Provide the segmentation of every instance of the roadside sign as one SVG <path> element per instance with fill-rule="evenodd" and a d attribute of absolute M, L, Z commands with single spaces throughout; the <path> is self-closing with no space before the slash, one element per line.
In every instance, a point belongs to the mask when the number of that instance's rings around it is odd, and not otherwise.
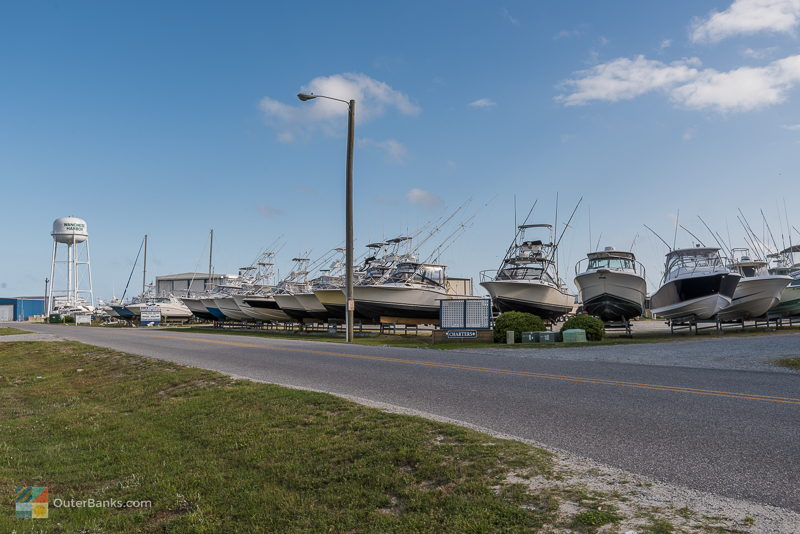
<path fill-rule="evenodd" d="M 141 308 L 140 323 L 141 326 L 158 326 L 161 321 L 161 313 L 160 306 L 144 306 Z"/>
<path fill-rule="evenodd" d="M 477 330 L 447 330 L 446 333 L 446 337 L 452 339 L 477 338 Z"/>

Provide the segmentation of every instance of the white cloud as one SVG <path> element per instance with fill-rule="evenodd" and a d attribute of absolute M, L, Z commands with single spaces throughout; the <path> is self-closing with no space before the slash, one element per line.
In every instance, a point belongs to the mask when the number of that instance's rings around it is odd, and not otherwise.
<path fill-rule="evenodd" d="M 513 25 L 518 26 L 519 22 L 516 18 L 512 17 L 507 8 L 502 8 L 501 12 L 505 19 Z"/>
<path fill-rule="evenodd" d="M 438 196 L 428 191 L 422 189 L 412 188 L 406 195 L 406 200 L 412 204 L 423 206 L 429 208 L 435 208 L 444 204 L 443 200 Z"/>
<path fill-rule="evenodd" d="M 577 29 L 570 30 L 562 30 L 558 32 L 558 33 L 554 35 L 553 39 L 558 40 L 568 38 L 578 37 L 582 35 L 584 31 Z"/>
<path fill-rule="evenodd" d="M 721 12 L 712 12 L 706 19 L 695 22 L 691 33 L 692 40 L 696 42 L 717 42 L 730 36 L 762 32 L 783 33 L 792 33 L 800 22 L 800 0 L 735 0 L 728 9 Z"/>
<path fill-rule="evenodd" d="M 696 58 L 674 62 L 668 65 L 660 61 L 650 60 L 640 55 L 633 59 L 620 58 L 577 73 L 579 77 L 562 82 L 562 87 L 571 88 L 572 92 L 567 95 L 559 95 L 556 100 L 568 106 L 582 105 L 594 100 L 616 101 L 630 99 L 656 89 L 660 89 L 695 78 L 698 71 L 694 68 L 700 64 Z"/>
<path fill-rule="evenodd" d="M 575 134 L 561 134 L 560 137 L 561 143 L 567 143 L 577 138 Z"/>
<path fill-rule="evenodd" d="M 344 100 L 356 100 L 356 121 L 359 123 L 368 121 L 384 114 L 387 109 L 393 109 L 404 115 L 418 115 L 421 109 L 411 101 L 407 95 L 394 89 L 387 84 L 360 73 L 345 73 L 315 78 L 301 88 L 300 92 L 324 95 Z M 291 142 L 300 133 L 307 133 L 318 130 L 334 135 L 342 133 L 345 127 L 339 123 L 342 116 L 346 116 L 348 110 L 346 104 L 327 99 L 319 98 L 306 102 L 300 102 L 291 106 L 269 97 L 264 97 L 260 102 L 259 106 L 269 124 L 277 129 L 279 139 L 284 142 Z"/>
<path fill-rule="evenodd" d="M 367 138 L 363 138 L 359 142 L 366 146 L 373 146 L 383 150 L 386 154 L 390 162 L 395 163 L 403 163 L 407 160 L 408 152 L 405 146 L 399 142 L 393 139 L 388 139 L 384 141 L 377 141 Z"/>
<path fill-rule="evenodd" d="M 674 88 L 671 93 L 673 100 L 687 107 L 697 109 L 714 109 L 721 112 L 738 111 L 748 111 L 780 103 L 786 99 L 786 92 L 800 81 L 800 54 L 775 61 L 764 67 L 743 67 L 726 72 L 719 72 L 713 69 L 708 69 L 701 72 L 696 79 L 686 84 Z"/>
<path fill-rule="evenodd" d="M 682 135 L 682 139 L 685 141 L 689 141 L 695 138 L 695 132 L 694 128 L 691 128 L 691 127 L 686 129 Z"/>
<path fill-rule="evenodd" d="M 496 102 L 488 98 L 481 98 L 470 103 L 467 105 L 471 107 L 482 108 L 488 108 L 496 106 Z"/>
<path fill-rule="evenodd" d="M 276 216 L 281 215 L 284 213 L 282 210 L 273 208 L 267 205 L 262 203 L 257 206 L 258 211 L 266 218 L 272 218 Z"/>
<path fill-rule="evenodd" d="M 664 50 L 668 48 L 672 45 L 672 40 L 668 39 L 663 39 L 665 40 L 662 40 L 659 46 L 659 50 Z"/>
<path fill-rule="evenodd" d="M 774 56 L 777 51 L 778 51 L 778 47 L 768 47 L 766 48 L 756 49 L 750 48 L 746 48 L 742 51 L 742 55 L 749 58 L 756 59 L 763 59 Z"/>
<path fill-rule="evenodd" d="M 638 56 L 634 59 L 620 58 L 578 73 L 576 78 L 565 81 L 561 86 L 572 90 L 569 94 L 557 96 L 556 100 L 568 106 L 583 105 L 593 101 L 617 101 L 631 99 L 652 91 L 664 91 L 674 103 L 693 109 L 712 109 L 720 112 L 747 111 L 783 102 L 789 89 L 800 82 L 800 54 L 775 61 L 764 67 L 743 67 L 722 73 L 713 69 L 700 69 L 700 62 L 697 58 L 686 59 L 668 64 Z"/>
<path fill-rule="evenodd" d="M 783 125 L 782 128 L 792 131 L 800 131 L 800 124 L 796 124 L 792 125 Z"/>

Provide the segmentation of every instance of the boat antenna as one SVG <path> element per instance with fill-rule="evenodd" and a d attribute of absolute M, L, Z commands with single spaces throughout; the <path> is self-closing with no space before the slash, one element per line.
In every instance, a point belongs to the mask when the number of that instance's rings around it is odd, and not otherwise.
<path fill-rule="evenodd" d="M 639 233 L 637 232 L 628 250 L 632 252 L 633 250 L 633 248 L 636 242 L 638 237 L 639 237 Z"/>
<path fill-rule="evenodd" d="M 557 190 L 556 195 L 555 216 L 554 227 L 553 225 L 554 232 L 558 233 L 558 217 L 559 197 L 559 193 Z M 553 256 L 554 264 L 555 262 L 556 273 L 558 273 L 558 254 L 557 245 L 552 249 L 551 253 Z"/>
<path fill-rule="evenodd" d="M 763 211 L 763 209 L 760 210 L 762 217 L 762 218 L 774 245 L 777 250 L 778 247 L 773 234 L 771 230 L 771 228 L 767 220 Z"/>
<path fill-rule="evenodd" d="M 556 272 L 557 270 L 557 255 L 555 255 L 562 239 L 570 223 L 578 209 L 582 201 L 582 196 L 577 203 L 570 216 L 562 231 L 553 247 L 553 251 L 551 251 L 551 259 L 556 259 Z"/>
<path fill-rule="evenodd" d="M 690 235 L 702 246 L 704 247 L 706 246 L 699 237 L 698 237 L 689 230 L 684 226 L 680 224 L 680 228 L 687 232 Z"/>
<path fill-rule="evenodd" d="M 745 228 L 745 234 L 744 238 L 748 245 L 760 259 L 761 257 L 761 247 L 757 237 L 748 226 L 742 216 L 741 218 L 737 216 L 741 225 Z"/>
<path fill-rule="evenodd" d="M 788 211 L 786 207 L 786 199 L 784 196 L 784 202 L 785 220 L 787 225 L 788 232 L 789 244 L 790 257 L 792 264 L 794 264 L 793 257 L 793 245 L 791 235 L 791 231 L 788 227 L 789 226 L 788 215 Z"/>
<path fill-rule="evenodd" d="M 698 218 L 709 232 L 715 240 L 722 250 L 724 250 L 728 256 L 732 259 L 732 252 L 729 247 L 730 246 L 726 247 L 721 238 L 713 232 L 707 223 L 698 215 Z"/>
<path fill-rule="evenodd" d="M 514 229 L 516 233 L 517 227 L 517 197 L 515 193 L 513 197 L 514 203 L 513 201 L 514 207 Z"/>
<path fill-rule="evenodd" d="M 470 216 L 457 226 L 442 242 L 439 246 L 435 248 L 425 263 L 428 263 L 434 259 L 438 264 L 442 253 L 452 246 L 456 240 L 456 236 L 464 231 L 471 226 L 471 223 L 476 216 L 496 198 L 496 196 L 494 196 L 484 204 Z"/>
<path fill-rule="evenodd" d="M 646 228 L 656 236 L 661 242 L 665 244 L 670 251 L 674 250 L 673 249 L 661 236 L 650 227 L 647 224 L 642 225 Z"/>
<path fill-rule="evenodd" d="M 428 233 L 420 242 L 415 244 L 416 245 L 411 252 L 416 252 L 429 240 L 445 226 L 463 209 L 472 201 L 472 197 L 470 197 L 460 205 L 443 221 L 432 228 Z"/>
<path fill-rule="evenodd" d="M 675 227 L 673 243 L 671 250 L 674 250 L 676 245 L 677 234 L 679 223 L 679 210 L 678 208 L 676 215 Z"/>
<path fill-rule="evenodd" d="M 589 248 L 591 252 L 592 250 L 592 242 L 593 244 L 592 235 L 591 214 L 590 204 L 589 206 L 587 206 L 588 216 L 589 244 Z"/>
<path fill-rule="evenodd" d="M 134 263 L 132 267 L 131 271 L 122 296 L 120 300 L 123 302 L 127 291 L 138 261 L 140 255 L 144 244 L 144 239 L 141 244 Z"/>
<path fill-rule="evenodd" d="M 602 238 L 602 231 L 598 237 L 598 238 L 594 251 L 598 251 L 599 250 L 600 242 Z"/>

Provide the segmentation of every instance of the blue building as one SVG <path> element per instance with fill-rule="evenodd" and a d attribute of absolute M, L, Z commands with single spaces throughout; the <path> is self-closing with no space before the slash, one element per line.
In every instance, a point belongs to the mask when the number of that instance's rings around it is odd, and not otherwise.
<path fill-rule="evenodd" d="M 43 315 L 45 312 L 45 297 L 18 297 L 16 298 L 0 298 L 0 321 L 24 321 L 35 315 Z"/>

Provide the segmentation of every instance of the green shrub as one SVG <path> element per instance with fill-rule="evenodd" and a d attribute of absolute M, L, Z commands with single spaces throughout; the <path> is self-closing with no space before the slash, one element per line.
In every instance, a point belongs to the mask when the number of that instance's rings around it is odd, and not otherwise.
<path fill-rule="evenodd" d="M 509 329 L 515 332 L 515 342 L 521 342 L 521 333 L 524 331 L 541 331 L 545 330 L 545 325 L 542 319 L 535 315 L 528 313 L 511 311 L 503 313 L 495 320 L 494 329 L 494 338 L 495 342 L 506 342 L 506 333 Z"/>
<path fill-rule="evenodd" d="M 63 316 L 63 323 L 68 324 L 74 324 L 75 322 L 75 317 L 73 316 Z"/>
<path fill-rule="evenodd" d="M 588 341 L 599 341 L 603 339 L 605 333 L 603 321 L 595 317 L 587 315 L 578 315 L 567 320 L 563 325 L 560 332 L 570 329 L 582 329 L 586 331 L 586 336 Z"/>

